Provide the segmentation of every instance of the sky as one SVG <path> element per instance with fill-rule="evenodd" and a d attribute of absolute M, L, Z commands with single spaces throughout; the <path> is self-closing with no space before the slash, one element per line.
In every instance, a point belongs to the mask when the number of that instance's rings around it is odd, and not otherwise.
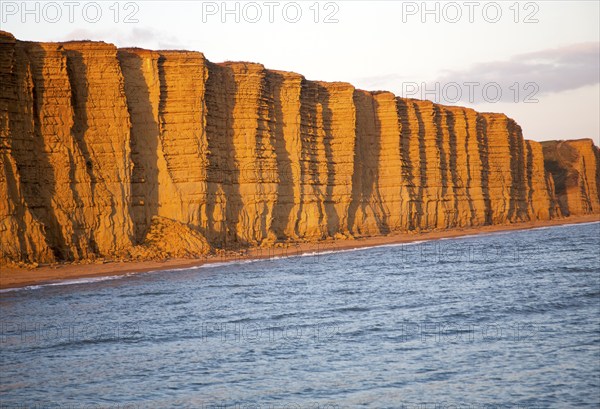
<path fill-rule="evenodd" d="M 13 33 L 18 39 L 35 41 L 100 40 L 122 47 L 138 47 L 154 49 L 181 49 L 201 51 L 211 61 L 249 61 L 261 63 L 268 68 L 298 72 L 312 80 L 350 82 L 359 89 L 391 91 L 400 96 L 432 100 L 441 104 L 468 106 L 482 112 L 503 112 L 521 124 L 525 138 L 535 140 L 591 138 L 600 146 L 600 2 L 596 1 L 271 1 L 12 1 L 0 0 L 0 29 Z"/>

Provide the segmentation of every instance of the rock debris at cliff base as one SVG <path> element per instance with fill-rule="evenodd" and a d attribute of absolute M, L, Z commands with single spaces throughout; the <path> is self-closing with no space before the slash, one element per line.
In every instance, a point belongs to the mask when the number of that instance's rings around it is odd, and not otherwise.
<path fill-rule="evenodd" d="M 391 93 L 361 91 L 346 83 L 310 81 L 298 74 L 265 69 L 262 65 L 242 62 L 211 63 L 199 52 L 122 49 L 100 42 L 37 43 L 17 41 L 10 33 L 0 33 L 0 262 L 48 262 L 81 260 L 110 256 L 143 258 L 200 256 L 215 248 L 377 235 L 398 231 L 416 231 L 542 220 L 571 215 L 600 213 L 600 152 L 591 140 L 538 142 L 524 140 L 519 124 L 502 114 L 479 113 L 471 109 L 397 97 Z"/>

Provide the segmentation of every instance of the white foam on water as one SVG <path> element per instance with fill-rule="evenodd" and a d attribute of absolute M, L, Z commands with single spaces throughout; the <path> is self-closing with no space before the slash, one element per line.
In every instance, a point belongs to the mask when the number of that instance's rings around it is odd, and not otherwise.
<path fill-rule="evenodd" d="M 127 273 L 125 274 L 109 276 L 88 277 L 62 280 L 44 283 L 22 287 L 0 289 L 0 293 L 5 293 L 9 292 L 31 290 L 35 290 L 47 287 L 60 286 L 64 286 L 82 284 L 87 284 L 113 280 L 120 279 L 130 276 L 134 275 L 136 273 Z"/>
<path fill-rule="evenodd" d="M 222 262 L 208 262 L 194 266 L 163 270 L 163 269 L 147 271 L 142 273 L 135 273 L 133 272 L 119 275 L 94 277 L 71 279 L 14 288 L 0 289 L 0 293 L 5 293 L 17 291 L 22 291 L 35 290 L 47 287 L 95 283 L 105 281 L 120 279 L 134 275 L 158 273 L 176 272 L 219 267 L 248 264 L 268 260 L 277 260 L 298 257 L 312 257 L 340 253 L 344 253 L 362 251 L 377 248 L 390 248 L 408 246 L 434 241 L 447 240 L 510 234 L 516 232 L 530 230 L 542 230 L 560 227 L 568 227 L 584 225 L 596 224 L 600 223 L 600 221 L 592 221 L 594 222 L 575 223 L 550 226 L 543 226 L 526 229 L 520 229 L 492 232 L 423 240 L 418 240 L 407 242 L 382 244 L 378 245 L 357 247 L 345 249 L 338 249 L 310 251 L 297 254 L 283 255 L 268 257 L 224 261 Z"/>
<path fill-rule="evenodd" d="M 168 273 L 222 267 L 247 264 L 264 261 L 268 261 L 286 259 L 297 257 L 311 257 L 320 256 L 338 253 L 344 253 L 368 250 L 375 248 L 389 248 L 420 244 L 431 240 L 416 240 L 411 242 L 383 244 L 372 246 L 366 246 L 344 249 L 322 250 L 305 252 L 297 254 L 282 255 L 270 257 L 257 258 L 236 260 L 208 262 L 194 266 L 170 269 L 163 269 L 153 270 L 137 273 L 133 272 L 120 275 L 72 279 L 27 286 L 23 287 L 9 288 L 0 290 L 0 293 L 19 291 L 35 290 L 47 287 L 94 283 L 118 279 L 134 275 L 140 275 L 162 273 Z"/>
<path fill-rule="evenodd" d="M 533 230 L 537 230 L 553 228 L 558 227 L 565 227 L 580 226 L 600 223 L 600 221 L 593 221 L 591 222 L 573 223 L 556 225 L 554 226 L 546 226 L 534 228 L 531 229 Z"/>

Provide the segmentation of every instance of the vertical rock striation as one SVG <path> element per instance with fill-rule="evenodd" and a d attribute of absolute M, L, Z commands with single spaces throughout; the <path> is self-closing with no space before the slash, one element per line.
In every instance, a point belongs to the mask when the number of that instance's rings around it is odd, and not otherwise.
<path fill-rule="evenodd" d="M 123 78 L 117 56 L 117 49 L 113 45 L 95 42 L 71 42 L 63 44 L 72 105 L 63 115 L 72 112 L 72 127 L 66 137 L 75 143 L 77 150 L 77 154 L 82 156 L 85 164 L 81 199 L 84 209 L 84 225 L 79 227 L 90 235 L 90 246 L 93 253 L 108 254 L 123 250 L 131 246 L 133 229 L 129 211 L 132 164 L 130 150 L 130 121 L 124 89 Z M 76 177 L 64 182 L 80 184 Z M 53 104 L 53 99 L 47 98 L 46 103 Z M 42 131 L 42 135 L 48 135 Z"/>
<path fill-rule="evenodd" d="M 554 186 L 550 184 L 550 176 L 544 171 L 544 158 L 542 146 L 539 142 L 531 141 L 526 141 L 526 169 L 527 191 L 526 201 L 529 207 L 529 216 L 531 220 L 546 220 L 561 216 L 561 212 L 558 206 L 554 192 Z"/>
<path fill-rule="evenodd" d="M 46 262 L 87 259 L 99 256 L 194 256 L 218 248 L 386 234 L 396 231 L 413 231 L 542 220 L 573 214 L 600 213 L 600 153 L 591 140 L 540 143 L 524 140 L 519 126 L 507 116 L 395 97 L 392 93 L 361 91 L 346 83 L 309 81 L 299 74 L 269 70 L 259 64 L 237 62 L 211 63 L 199 52 L 122 49 L 100 42 L 40 43 L 20 42 L 8 33 L 0 34 L 0 262 Z"/>
<path fill-rule="evenodd" d="M 0 119 L 0 261 L 15 260 L 50 262 L 55 260 L 55 255 L 45 238 L 46 227 L 26 202 L 28 193 L 24 185 L 29 177 L 36 180 L 40 177 L 37 166 L 37 160 L 33 160 L 30 166 L 24 167 L 16 161 L 22 157 L 20 145 L 26 144 L 33 145 L 33 135 L 32 116 L 33 102 L 31 96 L 31 72 L 28 66 L 24 67 L 21 62 L 24 53 L 22 49 L 17 50 L 16 41 L 13 36 L 3 32 L 0 39 Z"/>
<path fill-rule="evenodd" d="M 21 203 L 2 216 L 4 223 L 14 226 L 11 220 L 16 212 L 21 220 L 17 234 L 2 233 L 3 253 L 22 253 L 18 259 L 44 261 L 83 259 L 98 254 L 109 254 L 130 248 L 132 225 L 128 212 L 130 183 L 129 118 L 123 90 L 123 81 L 114 46 L 101 43 L 80 43 L 46 44 L 13 41 L 9 35 L 1 35 L 2 57 L 2 76 L 7 79 L 2 96 L 3 115 L 7 120 L 2 122 L 4 169 L 3 179 L 7 182 L 7 197 L 2 197 L 2 205 Z"/>
<path fill-rule="evenodd" d="M 130 215 L 135 229 L 133 233 L 136 241 L 142 241 L 153 216 L 158 215 L 159 199 L 158 167 L 165 165 L 164 155 L 161 155 L 161 161 L 159 165 L 159 156 L 162 152 L 159 148 L 159 120 L 158 113 L 161 89 L 158 68 L 159 53 L 152 51 L 123 49 L 118 51 L 118 58 L 124 79 L 124 87 L 131 124 L 130 136 L 131 160 L 133 164 L 131 179 Z M 161 181 L 162 192 L 170 190 L 171 195 L 175 194 L 172 184 L 169 179 Z"/>
<path fill-rule="evenodd" d="M 302 179 L 300 167 L 301 157 L 301 136 L 300 95 L 304 78 L 298 74 L 267 70 L 265 77 L 266 86 L 265 91 L 267 97 L 271 130 L 276 159 L 276 168 L 271 170 L 276 173 L 277 187 L 270 224 L 270 239 L 281 241 L 288 240 L 297 240 L 300 236 L 297 216 L 301 210 Z"/>
<path fill-rule="evenodd" d="M 579 139 L 581 140 L 558 141 L 548 141 L 542 143 L 545 168 L 550 175 L 555 188 L 556 198 L 561 212 L 565 215 L 578 215 L 600 212 L 600 151 L 591 139 Z"/>

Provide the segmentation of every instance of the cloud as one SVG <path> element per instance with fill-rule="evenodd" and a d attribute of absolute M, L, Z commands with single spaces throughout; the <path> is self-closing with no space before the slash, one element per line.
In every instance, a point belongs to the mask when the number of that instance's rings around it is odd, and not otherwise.
<path fill-rule="evenodd" d="M 153 49 L 182 49 L 186 47 L 174 36 L 167 35 L 160 31 L 153 29 L 135 27 L 125 32 L 117 30 L 103 31 L 105 30 L 96 30 L 92 31 L 85 29 L 80 29 L 73 31 L 64 37 L 56 40 L 59 41 L 82 40 L 90 40 L 110 42 L 120 47 L 137 47 Z"/>
<path fill-rule="evenodd" d="M 357 78 L 353 80 L 353 84 L 359 87 L 363 87 L 367 89 L 379 89 L 381 88 L 386 89 L 392 84 L 396 84 L 411 80 L 408 76 L 397 74 L 391 73 L 393 74 L 386 74 L 364 77 Z"/>
<path fill-rule="evenodd" d="M 463 71 L 447 71 L 434 81 L 428 83 L 428 89 L 433 89 L 437 82 L 443 88 L 445 84 L 456 83 L 461 85 L 471 82 L 482 84 L 478 91 L 474 93 L 475 103 L 484 102 L 481 91 L 484 84 L 497 83 L 502 91 L 501 101 L 506 102 L 520 102 L 537 88 L 536 96 L 576 89 L 600 83 L 600 43 L 594 42 L 568 45 L 558 48 L 548 49 L 516 55 L 505 61 L 498 61 L 478 63 Z M 464 92 L 461 101 L 468 99 L 468 92 Z M 520 91 L 517 96 L 516 87 Z M 493 97 L 494 93 L 492 89 L 490 93 Z"/>

